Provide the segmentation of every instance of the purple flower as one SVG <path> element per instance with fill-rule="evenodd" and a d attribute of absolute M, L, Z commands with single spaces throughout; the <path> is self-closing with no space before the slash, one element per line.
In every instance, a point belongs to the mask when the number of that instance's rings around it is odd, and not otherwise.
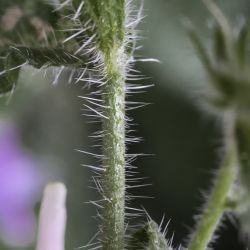
<path fill-rule="evenodd" d="M 43 184 L 42 175 L 38 169 L 35 160 L 26 152 L 22 148 L 18 138 L 17 132 L 13 125 L 0 122 L 0 235 L 2 239 L 6 244 L 14 246 L 27 246 L 33 242 L 35 234 L 36 222 L 33 210 L 33 206 L 37 200 Z"/>

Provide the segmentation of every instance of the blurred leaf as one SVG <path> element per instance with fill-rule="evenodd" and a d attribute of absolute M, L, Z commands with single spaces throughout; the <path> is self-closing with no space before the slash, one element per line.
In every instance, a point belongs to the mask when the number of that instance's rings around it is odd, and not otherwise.
<path fill-rule="evenodd" d="M 193 43 L 194 46 L 203 65 L 208 72 L 209 74 L 211 71 L 212 66 L 211 61 L 205 47 L 203 45 L 200 39 L 196 33 L 193 29 L 189 29 L 189 34 L 190 38 Z"/>
<path fill-rule="evenodd" d="M 216 26 L 214 29 L 214 51 L 215 59 L 219 61 L 224 61 L 224 62 L 228 60 L 228 56 L 227 54 L 225 37 L 222 28 L 220 26 Z"/>
<path fill-rule="evenodd" d="M 53 12 L 53 6 L 46 2 L 42 0 L 31 1 L 27 0 L 12 0 L 10 1 L 0 1 L 0 43 L 0 47 L 7 47 L 10 45 L 36 46 L 39 41 L 39 46 L 55 46 L 57 43 L 57 39 L 54 30 L 58 29 L 59 13 Z"/>
<path fill-rule="evenodd" d="M 250 181 L 249 183 L 250 177 L 250 124 L 245 122 L 238 121 L 237 123 L 236 130 L 236 134 L 238 145 L 240 164 L 241 177 L 243 185 L 246 187 L 249 193 L 249 198 L 250 196 Z"/>
<path fill-rule="evenodd" d="M 206 0 L 205 2 L 207 6 L 217 23 L 213 31 L 214 34 L 213 39 L 213 51 L 212 56 L 214 60 L 210 60 L 210 59 L 200 39 L 196 34 L 194 30 L 190 30 L 190 36 L 201 60 L 210 78 L 211 84 L 213 91 L 206 93 L 207 99 L 212 106 L 218 108 L 222 111 L 228 108 L 235 108 L 239 114 L 248 112 L 250 105 L 250 76 L 248 71 L 246 71 L 246 67 L 241 67 L 247 63 L 248 33 L 249 33 L 245 24 L 242 28 L 237 36 L 234 36 L 233 31 L 226 18 L 216 4 L 211 0 Z"/>
<path fill-rule="evenodd" d="M 245 24 L 241 29 L 239 34 L 238 39 L 236 43 L 236 50 L 239 62 L 239 63 L 241 66 L 245 64 L 246 62 L 246 58 L 248 45 L 249 31 Z"/>
<path fill-rule="evenodd" d="M 250 236 L 250 193 L 250 138 L 250 123 L 245 121 L 238 121 L 236 125 L 236 137 L 238 145 L 238 150 L 240 165 L 239 172 L 240 170 L 240 180 L 239 185 L 235 199 L 237 203 L 236 211 L 239 216 L 243 233 L 246 235 L 249 240 Z"/>

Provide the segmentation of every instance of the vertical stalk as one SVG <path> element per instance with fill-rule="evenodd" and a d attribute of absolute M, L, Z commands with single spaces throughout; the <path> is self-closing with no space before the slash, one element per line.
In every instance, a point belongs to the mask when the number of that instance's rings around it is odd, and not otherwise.
<path fill-rule="evenodd" d="M 97 55 L 96 62 L 97 70 L 101 69 L 100 74 L 101 80 L 105 79 L 101 87 L 103 110 L 101 114 L 102 119 L 103 137 L 103 157 L 102 161 L 103 165 L 102 183 L 101 192 L 104 202 L 102 205 L 103 208 L 101 217 L 102 221 L 101 229 L 102 245 L 102 250 L 124 250 L 125 195 L 125 90 L 126 69 L 128 64 L 127 51 L 128 38 L 125 35 L 132 32 L 133 27 L 126 28 L 127 16 L 126 9 L 130 10 L 130 1 L 122 0 L 72 0 L 76 10 L 75 17 L 81 10 L 83 14 L 79 17 L 81 22 L 87 24 L 83 28 L 83 30 L 89 26 L 93 26 L 86 31 L 85 43 L 79 48 L 87 46 L 92 51 L 94 51 L 93 56 Z M 94 47 L 90 46 L 92 42 Z"/>
<path fill-rule="evenodd" d="M 226 150 L 225 155 L 215 181 L 213 188 L 209 197 L 205 208 L 197 225 L 196 230 L 192 236 L 188 248 L 190 250 L 203 250 L 207 249 L 209 244 L 211 241 L 219 223 L 225 211 L 228 194 L 232 185 L 236 178 L 237 174 L 237 150 L 234 137 L 234 120 L 232 119 L 225 119 L 224 124 L 227 125 L 233 125 L 229 130 L 229 134 L 225 136 L 227 137 L 226 146 Z"/>
<path fill-rule="evenodd" d="M 105 57 L 107 77 L 108 81 L 103 88 L 103 97 L 105 108 L 105 116 L 107 119 L 103 118 L 103 128 L 104 132 L 103 145 L 103 153 L 104 157 L 103 162 L 105 170 L 103 177 L 103 189 L 105 201 L 103 216 L 103 250 L 120 250 L 124 249 L 124 220 L 125 214 L 124 210 L 125 204 L 125 67 L 121 61 L 125 54 L 121 48 L 115 48 Z"/>

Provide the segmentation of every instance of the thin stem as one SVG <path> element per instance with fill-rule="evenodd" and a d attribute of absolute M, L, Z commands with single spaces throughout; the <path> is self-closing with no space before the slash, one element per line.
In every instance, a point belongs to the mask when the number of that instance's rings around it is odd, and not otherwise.
<path fill-rule="evenodd" d="M 103 120 L 104 139 L 103 140 L 103 152 L 104 156 L 103 163 L 106 171 L 104 172 L 103 181 L 103 190 L 105 199 L 105 203 L 103 215 L 103 250 L 120 250 L 124 249 L 124 219 L 125 215 L 124 211 L 125 203 L 125 79 L 124 66 L 120 63 L 125 53 L 119 49 L 114 48 L 109 55 L 106 56 L 106 66 L 107 78 L 108 80 L 103 89 L 103 96 L 104 104 L 107 108 L 105 110 L 105 116 L 108 118 Z"/>
<path fill-rule="evenodd" d="M 230 135 L 230 139 L 228 142 L 228 148 L 223 161 L 216 178 L 214 186 L 212 190 L 206 206 L 204 211 L 199 222 L 198 222 L 196 230 L 192 236 L 191 240 L 188 247 L 189 250 L 202 250 L 206 249 L 211 241 L 213 236 L 226 208 L 227 197 L 230 189 L 236 177 L 237 171 L 236 164 L 237 166 L 237 155 L 236 146 L 232 135 Z"/>

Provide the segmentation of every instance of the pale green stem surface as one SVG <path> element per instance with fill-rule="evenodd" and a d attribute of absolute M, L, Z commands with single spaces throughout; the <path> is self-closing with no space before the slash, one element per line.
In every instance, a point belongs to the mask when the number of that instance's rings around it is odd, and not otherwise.
<path fill-rule="evenodd" d="M 234 140 L 230 140 L 226 154 L 225 152 L 225 157 L 220 168 L 215 181 L 214 186 L 212 190 L 206 206 L 204 211 L 199 222 L 198 222 L 196 230 L 192 236 L 187 250 L 203 250 L 207 249 L 209 244 L 211 241 L 225 210 L 225 206 L 230 188 L 235 180 L 237 172 L 237 158 L 236 147 L 233 141 Z"/>
<path fill-rule="evenodd" d="M 103 250 L 120 250 L 124 249 L 124 222 L 125 214 L 124 210 L 125 206 L 125 75 L 124 66 L 119 64 L 124 56 L 124 52 L 119 49 L 114 48 L 109 55 L 106 56 L 106 69 L 108 81 L 103 88 L 103 98 L 105 107 L 105 115 L 107 119 L 103 118 L 103 128 L 104 132 L 103 145 L 103 153 L 104 155 L 103 162 L 105 170 L 103 177 L 103 194 L 105 198 L 105 202 L 103 214 Z"/>

